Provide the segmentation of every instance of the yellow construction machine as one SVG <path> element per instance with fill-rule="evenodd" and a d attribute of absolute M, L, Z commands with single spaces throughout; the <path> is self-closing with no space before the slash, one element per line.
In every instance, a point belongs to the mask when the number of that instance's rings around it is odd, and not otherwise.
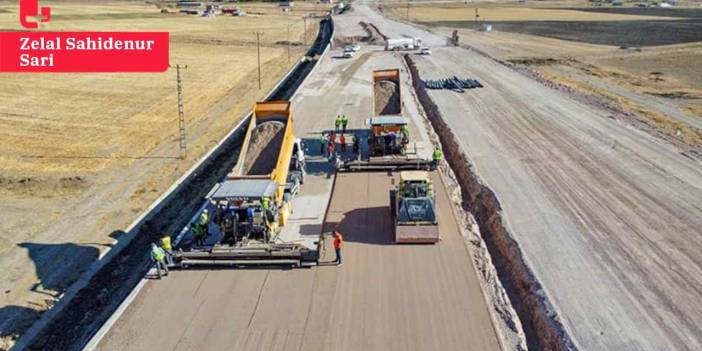
<path fill-rule="evenodd" d="M 435 209 L 435 198 L 433 184 L 427 171 L 401 171 L 399 179 L 399 185 L 391 193 L 391 211 L 394 219 L 395 243 L 437 243 L 440 238 Z"/>
<path fill-rule="evenodd" d="M 276 243 L 276 237 L 292 213 L 292 199 L 297 193 L 300 185 L 304 180 L 304 150 L 300 140 L 293 135 L 293 121 L 289 101 L 256 102 L 244 139 L 237 163 L 224 181 L 215 185 L 206 198 L 208 203 L 202 208 L 212 215 L 205 232 L 208 238 L 203 245 L 192 246 L 189 250 L 176 252 L 173 263 L 182 267 L 205 264 L 214 265 L 288 264 L 295 266 L 317 263 L 318 251 L 296 244 Z M 186 230 L 193 231 L 198 224 L 194 221 Z"/>

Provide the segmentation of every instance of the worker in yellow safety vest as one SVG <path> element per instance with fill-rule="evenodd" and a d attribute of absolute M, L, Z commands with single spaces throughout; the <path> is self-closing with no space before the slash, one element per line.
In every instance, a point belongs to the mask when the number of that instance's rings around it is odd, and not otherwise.
<path fill-rule="evenodd" d="M 199 224 L 203 226 L 207 225 L 209 222 L 209 213 L 207 209 L 204 209 L 199 218 Z"/>
<path fill-rule="evenodd" d="M 432 157 L 432 165 L 434 169 L 436 169 L 443 155 L 441 149 L 437 146 L 434 151 Z"/>
<path fill-rule="evenodd" d="M 263 197 L 262 202 L 262 208 L 267 211 L 268 210 L 270 209 L 270 201 L 269 197 Z"/>
<path fill-rule="evenodd" d="M 160 279 L 162 275 L 161 273 L 161 269 L 165 270 L 164 271 L 166 276 L 168 275 L 168 268 L 165 262 L 166 254 L 163 249 L 159 247 L 154 243 L 152 243 L 151 248 L 151 259 L 156 268 L 158 277 Z"/>
<path fill-rule="evenodd" d="M 334 125 L 335 125 L 335 132 L 339 132 L 340 127 L 342 123 L 342 119 L 340 115 L 337 115 Z"/>
<path fill-rule="evenodd" d="M 161 238 L 160 243 L 161 248 L 165 251 L 167 264 L 172 264 L 172 249 L 173 251 L 170 235 L 164 233 L 163 237 Z"/>
<path fill-rule="evenodd" d="M 342 133 L 346 133 L 346 129 L 349 122 L 349 120 L 347 116 L 345 115 L 343 115 L 341 119 L 342 129 Z"/>
<path fill-rule="evenodd" d="M 206 238 L 208 234 L 209 214 L 208 210 L 204 209 L 199 218 L 197 223 L 192 226 L 192 232 L 197 246 L 203 246 L 206 242 Z"/>

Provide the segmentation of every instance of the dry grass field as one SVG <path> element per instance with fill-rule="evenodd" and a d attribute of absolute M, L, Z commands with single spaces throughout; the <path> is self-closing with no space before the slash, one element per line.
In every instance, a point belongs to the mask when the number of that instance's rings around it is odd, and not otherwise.
<path fill-rule="evenodd" d="M 486 21 L 605 21 L 642 20 L 660 19 L 660 17 L 650 16 L 641 16 L 573 11 L 567 9 L 531 7 L 512 7 L 506 4 L 502 6 L 498 4 L 482 3 L 450 3 L 448 4 L 429 4 L 411 5 L 409 13 L 410 20 L 418 22 L 439 21 L 457 21 L 474 20 L 476 15 L 476 7 L 480 19 Z M 389 5 L 386 10 L 399 17 L 407 18 L 407 5 Z"/>
<path fill-rule="evenodd" d="M 171 36 L 171 64 L 188 65 L 183 72 L 188 151 L 186 159 L 179 160 L 175 71 L 144 74 L 0 74 L 0 266 L 4 267 L 0 275 L 0 338 L 0 349 L 4 349 L 87 268 L 127 225 L 236 124 L 256 100 L 261 98 L 305 52 L 303 16 L 315 11 L 321 14 L 324 7 L 313 3 L 297 2 L 293 12 L 283 13 L 275 3 L 247 3 L 239 6 L 250 15 L 243 17 L 221 16 L 210 18 L 161 12 L 156 6 L 135 2 L 85 3 L 87 2 L 51 2 L 53 19 L 41 29 L 55 31 L 169 31 Z M 17 2 L 0 2 L 0 30 L 19 30 Z M 261 49 L 262 89 L 258 89 L 256 69 L 256 31 L 263 32 Z M 316 20 L 308 20 L 308 43 L 313 42 L 318 26 Z M 288 34 L 293 44 L 288 61 L 287 44 Z"/>

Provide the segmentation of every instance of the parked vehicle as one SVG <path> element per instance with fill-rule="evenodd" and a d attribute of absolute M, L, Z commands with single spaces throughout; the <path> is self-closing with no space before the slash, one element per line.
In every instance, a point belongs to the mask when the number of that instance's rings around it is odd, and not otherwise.
<path fill-rule="evenodd" d="M 413 50 L 418 49 L 422 46 L 422 42 L 421 38 L 411 37 L 409 38 L 390 38 L 386 40 L 385 50 Z"/>

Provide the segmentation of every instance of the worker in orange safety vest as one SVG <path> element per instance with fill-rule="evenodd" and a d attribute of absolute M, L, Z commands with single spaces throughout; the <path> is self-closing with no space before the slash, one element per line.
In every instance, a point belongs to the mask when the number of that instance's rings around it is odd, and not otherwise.
<path fill-rule="evenodd" d="M 343 244 L 343 237 L 341 233 L 337 231 L 335 231 L 333 237 L 334 235 L 334 237 L 333 245 L 335 250 L 336 256 L 336 260 L 334 261 L 339 267 L 342 264 L 341 251 Z"/>

